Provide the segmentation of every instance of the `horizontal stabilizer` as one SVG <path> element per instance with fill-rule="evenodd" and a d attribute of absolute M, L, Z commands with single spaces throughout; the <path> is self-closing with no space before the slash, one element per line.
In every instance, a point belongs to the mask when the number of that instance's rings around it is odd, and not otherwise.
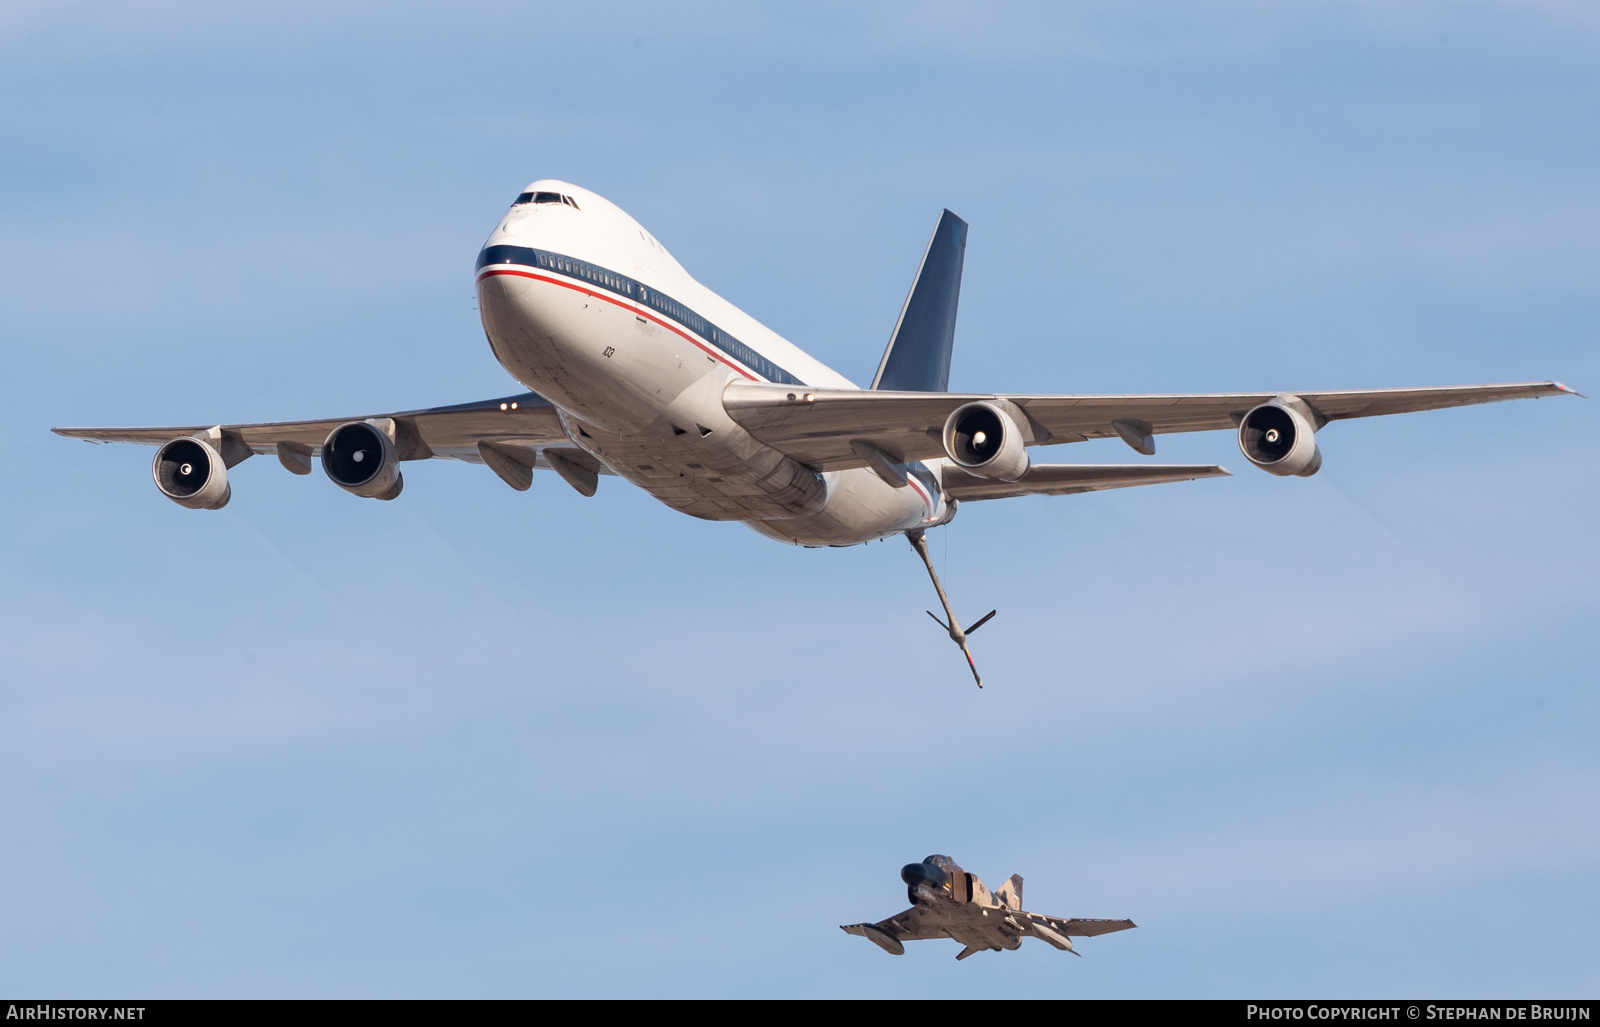
<path fill-rule="evenodd" d="M 1033 494 L 1061 495 L 1126 487 L 1174 482 L 1229 475 L 1227 469 L 1214 465 L 1156 465 L 1152 464 L 1090 465 L 1043 464 L 1034 466 L 1016 483 L 976 477 L 948 464 L 943 470 L 942 483 L 948 495 L 963 502 L 1014 497 Z"/>

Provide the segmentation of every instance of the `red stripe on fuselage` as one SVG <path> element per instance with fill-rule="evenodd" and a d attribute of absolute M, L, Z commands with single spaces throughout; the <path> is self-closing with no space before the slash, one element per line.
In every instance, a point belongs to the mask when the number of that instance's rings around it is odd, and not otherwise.
<path fill-rule="evenodd" d="M 658 317 L 648 308 L 641 308 L 568 281 L 521 270 L 488 270 L 479 275 L 478 280 L 497 275 L 525 277 L 585 293 L 593 298 L 598 298 L 643 317 L 673 332 L 703 351 L 709 356 L 728 366 L 752 381 L 765 381 L 759 376 L 728 359 L 726 355 L 702 342 L 676 326 Z"/>
<path fill-rule="evenodd" d="M 917 492 L 924 502 L 928 516 L 925 520 L 932 518 L 936 505 L 929 494 L 915 477 L 908 474 L 906 476 L 907 483 Z"/>
<path fill-rule="evenodd" d="M 676 326 L 656 316 L 652 310 L 635 306 L 569 281 L 522 270 L 501 270 L 486 270 L 478 276 L 478 281 L 490 276 L 501 275 L 524 277 L 581 292 L 591 297 L 604 300 L 622 309 L 630 311 L 675 333 L 713 358 L 753 381 L 765 380 L 730 360 L 720 351 L 708 346 Z M 931 519 L 936 509 L 936 502 L 916 478 L 908 474 L 907 482 L 924 502 L 928 517 L 923 520 Z"/>

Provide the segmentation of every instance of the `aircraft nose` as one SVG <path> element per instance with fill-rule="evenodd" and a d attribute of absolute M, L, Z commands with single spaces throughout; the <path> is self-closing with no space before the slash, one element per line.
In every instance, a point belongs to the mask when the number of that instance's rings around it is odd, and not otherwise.
<path fill-rule="evenodd" d="M 945 874 L 942 869 L 925 863 L 912 863 L 904 866 L 901 873 L 902 879 L 907 885 L 914 888 L 923 883 L 932 887 L 941 887 L 945 882 Z"/>

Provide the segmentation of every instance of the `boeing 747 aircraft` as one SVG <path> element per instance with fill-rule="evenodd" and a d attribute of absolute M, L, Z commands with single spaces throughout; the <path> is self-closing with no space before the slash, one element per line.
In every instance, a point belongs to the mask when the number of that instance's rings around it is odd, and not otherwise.
<path fill-rule="evenodd" d="M 1411 389 L 1158 395 L 952 394 L 947 388 L 968 225 L 949 210 L 942 213 L 872 383 L 863 390 L 696 281 L 638 221 L 595 193 L 559 180 L 530 183 L 491 234 L 477 259 L 476 284 L 482 324 L 496 358 L 530 392 L 455 406 L 308 421 L 139 428 L 56 428 L 61 435 L 97 441 L 157 445 L 153 476 L 162 493 L 185 508 L 220 509 L 230 500 L 228 469 L 255 454 L 274 454 L 292 474 L 310 474 L 317 460 L 330 480 L 355 496 L 390 501 L 401 494 L 403 462 L 439 457 L 484 464 L 515 490 L 529 489 L 534 468 L 547 468 L 586 497 L 595 493 L 600 475 L 617 475 L 691 516 L 742 522 L 772 539 L 804 546 L 846 546 L 904 533 L 922 557 L 945 609 L 942 626 L 967 655 L 966 634 L 956 618 L 927 558 L 923 531 L 951 520 L 961 503 L 1035 494 L 1057 495 L 1227 475 L 1219 465 L 1034 464 L 1028 448 L 1118 436 L 1141 455 L 1153 455 L 1156 434 L 1233 429 L 1246 459 L 1271 474 L 1309 476 L 1322 464 L 1315 435 L 1328 421 L 1572 392 L 1556 382 Z"/>

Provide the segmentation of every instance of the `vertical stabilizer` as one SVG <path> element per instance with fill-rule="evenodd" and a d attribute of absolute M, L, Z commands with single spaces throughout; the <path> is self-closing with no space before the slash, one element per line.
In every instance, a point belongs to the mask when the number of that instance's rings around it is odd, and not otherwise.
<path fill-rule="evenodd" d="M 1023 878 L 1019 875 L 1014 874 L 1004 883 L 996 893 L 996 899 L 1003 905 L 1012 910 L 1020 911 L 1022 907 L 1022 898 Z"/>
<path fill-rule="evenodd" d="M 946 208 L 929 242 L 911 289 L 871 386 L 873 390 L 943 392 L 947 390 L 968 224 Z"/>

